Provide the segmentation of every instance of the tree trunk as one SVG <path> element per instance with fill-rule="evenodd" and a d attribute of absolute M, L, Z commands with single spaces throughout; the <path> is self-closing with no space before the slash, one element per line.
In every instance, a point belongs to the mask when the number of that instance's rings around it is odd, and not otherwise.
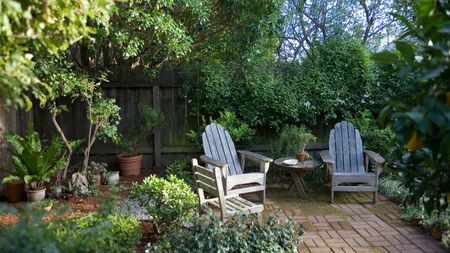
<path fill-rule="evenodd" d="M 66 179 L 67 173 L 68 168 L 70 163 L 71 157 L 73 151 L 72 148 L 59 124 L 57 121 L 56 116 L 57 118 L 57 112 L 53 111 L 55 112 L 51 112 L 51 116 L 52 122 L 58 134 L 62 140 L 67 150 L 67 154 L 66 163 L 63 173 L 63 179 Z M 56 107 L 56 102 L 53 102 L 53 105 L 55 109 Z"/>

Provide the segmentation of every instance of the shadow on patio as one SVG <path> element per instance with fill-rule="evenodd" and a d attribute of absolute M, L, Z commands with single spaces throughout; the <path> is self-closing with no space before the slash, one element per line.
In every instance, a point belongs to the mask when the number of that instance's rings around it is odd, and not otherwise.
<path fill-rule="evenodd" d="M 380 195 L 378 199 L 378 203 L 374 206 L 371 193 L 356 193 L 340 192 L 335 195 L 335 204 L 329 204 L 329 188 L 321 185 L 310 185 L 311 191 L 308 195 L 308 200 L 301 199 L 298 194 L 288 191 L 286 185 L 270 185 L 268 192 L 268 197 L 265 207 L 265 212 L 274 212 L 278 210 L 281 217 L 293 217 L 296 221 L 305 223 L 305 232 L 301 246 L 299 247 L 301 252 L 448 252 L 439 242 L 418 228 L 406 223 L 401 220 L 402 211 L 397 205 Z"/>

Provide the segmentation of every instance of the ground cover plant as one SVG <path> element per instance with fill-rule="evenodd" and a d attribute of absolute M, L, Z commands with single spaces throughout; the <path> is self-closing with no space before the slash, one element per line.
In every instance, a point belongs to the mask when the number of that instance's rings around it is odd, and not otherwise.
<path fill-rule="evenodd" d="M 276 216 L 272 216 L 268 217 L 267 221 L 258 221 L 255 217 L 251 218 L 241 215 L 237 215 L 224 222 L 220 221 L 211 211 L 208 215 L 202 216 L 193 220 L 191 226 L 183 233 L 176 232 L 169 234 L 162 240 L 149 246 L 148 251 L 151 252 L 287 252 L 297 252 L 297 246 L 304 232 L 302 225 L 289 220 L 284 223 Z"/>
<path fill-rule="evenodd" d="M 65 212 L 69 210 L 64 208 L 54 211 L 52 217 L 49 217 L 47 211 L 45 211 L 37 205 L 27 204 L 24 210 L 20 211 L 2 206 L 1 212 L 8 212 L 18 214 L 18 223 L 7 226 L 0 226 L 0 234 L 2 238 L 0 241 L 0 252 L 52 252 L 56 253 L 61 252 L 132 252 L 138 243 L 142 235 L 140 224 L 135 218 L 117 213 L 113 211 L 110 198 L 102 206 L 99 210 L 86 214 L 78 214 L 78 217 L 70 218 L 65 218 Z"/>

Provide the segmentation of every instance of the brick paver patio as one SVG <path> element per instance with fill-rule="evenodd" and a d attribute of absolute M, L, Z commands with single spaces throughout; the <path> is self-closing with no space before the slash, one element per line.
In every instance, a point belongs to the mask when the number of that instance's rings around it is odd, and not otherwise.
<path fill-rule="evenodd" d="M 308 200 L 301 200 L 298 194 L 290 192 L 285 188 L 278 186 L 271 186 L 268 191 L 267 201 L 265 207 L 266 212 L 273 212 L 277 209 L 282 217 L 292 217 L 297 221 L 303 222 L 305 226 L 305 232 L 302 243 L 299 248 L 302 253 L 313 252 L 447 252 L 440 242 L 425 233 L 419 228 L 406 223 L 401 220 L 402 211 L 398 206 L 380 195 L 379 201 L 375 206 L 371 201 L 371 194 L 361 193 L 336 193 L 335 204 L 329 204 L 329 188 L 322 186 L 314 186 Z"/>

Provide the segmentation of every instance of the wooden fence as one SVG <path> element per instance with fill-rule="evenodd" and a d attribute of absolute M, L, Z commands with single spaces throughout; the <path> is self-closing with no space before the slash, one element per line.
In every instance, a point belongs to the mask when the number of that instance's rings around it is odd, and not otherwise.
<path fill-rule="evenodd" d="M 142 151 L 144 155 L 143 169 L 162 169 L 176 159 L 195 156 L 201 153 L 200 148 L 189 143 L 186 134 L 190 129 L 198 129 L 196 116 L 190 115 L 188 100 L 180 94 L 184 79 L 171 69 L 165 69 L 161 74 L 154 78 L 148 78 L 143 75 L 130 72 L 116 71 L 114 76 L 110 78 L 111 82 L 104 85 L 103 89 L 107 97 L 114 98 L 121 109 L 121 120 L 120 129 L 125 133 L 130 130 L 130 122 L 133 122 L 141 103 L 147 104 L 164 113 L 165 121 L 162 127 L 156 131 L 152 136 L 145 140 Z M 35 128 L 44 138 L 51 138 L 55 133 L 48 110 L 40 108 L 37 103 L 29 113 L 22 110 L 0 110 L 0 125 L 7 130 L 16 132 L 21 134 L 25 133 L 27 124 L 32 122 Z M 57 118 L 69 139 L 85 139 L 88 129 L 88 123 L 86 118 L 85 107 L 81 102 L 77 101 L 69 107 L 69 111 L 62 114 Z M 95 160 L 108 162 L 110 168 L 117 169 L 115 155 L 121 152 L 120 147 L 110 143 L 103 143 L 98 139 L 92 150 L 91 157 Z M 328 132 L 328 128 L 320 125 L 315 131 L 321 141 Z M 268 150 L 272 141 L 269 137 L 267 144 L 252 149 L 263 152 Z M 81 167 L 80 151 L 75 156 L 72 165 Z M 323 149 L 325 145 L 311 145 L 311 149 Z M 7 167 L 7 161 L 2 164 Z M 2 157 L 7 156 L 2 153 Z"/>

